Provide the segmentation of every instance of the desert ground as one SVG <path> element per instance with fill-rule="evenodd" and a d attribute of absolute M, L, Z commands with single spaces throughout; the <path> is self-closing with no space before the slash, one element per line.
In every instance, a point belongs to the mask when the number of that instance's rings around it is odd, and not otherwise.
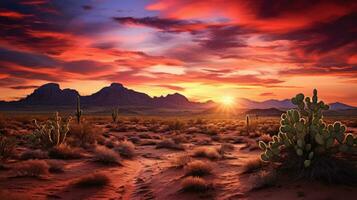
<path fill-rule="evenodd" d="M 1 144 L 11 150 L 3 149 L 3 160 L 0 166 L 0 199 L 148 199 L 174 200 L 179 199 L 324 199 L 355 199 L 357 192 L 355 185 L 333 185 L 317 181 L 310 181 L 283 176 L 279 176 L 260 160 L 261 149 L 257 146 L 259 140 L 268 141 L 278 132 L 280 117 L 251 117 L 249 127 L 247 127 L 245 116 L 235 116 L 224 119 L 193 117 L 154 117 L 120 116 L 115 123 L 110 116 L 84 116 L 79 125 L 74 119 L 69 123 L 69 131 L 63 143 L 51 148 L 38 144 L 32 136 L 36 128 L 33 119 L 42 124 L 53 115 L 14 115 L 2 114 L 0 120 Z M 339 120 L 348 126 L 347 132 L 357 134 L 357 119 L 346 116 L 337 118 L 326 118 L 326 122 Z M 355 157 L 351 157 L 351 162 L 356 163 Z M 60 113 L 64 120 L 67 115 Z"/>

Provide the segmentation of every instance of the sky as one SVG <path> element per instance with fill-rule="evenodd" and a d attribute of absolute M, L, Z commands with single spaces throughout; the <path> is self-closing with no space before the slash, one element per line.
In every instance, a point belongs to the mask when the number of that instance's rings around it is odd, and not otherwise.
<path fill-rule="evenodd" d="M 0 100 L 15 100 L 23 97 L 32 92 L 36 87 L 49 82 L 59 83 L 62 88 L 72 88 L 78 90 L 81 95 L 89 95 L 114 82 L 119 82 L 129 88 L 155 96 L 178 92 L 195 101 L 220 100 L 228 96 L 234 98 L 247 98 L 258 101 L 269 99 L 283 99 L 290 98 L 301 91 L 310 96 L 314 87 L 318 89 L 320 98 L 330 103 L 338 101 L 357 106 L 357 1 L 317 0 L 173 0 L 30 0 L 25 1 L 11 0 L 0 0 Z"/>

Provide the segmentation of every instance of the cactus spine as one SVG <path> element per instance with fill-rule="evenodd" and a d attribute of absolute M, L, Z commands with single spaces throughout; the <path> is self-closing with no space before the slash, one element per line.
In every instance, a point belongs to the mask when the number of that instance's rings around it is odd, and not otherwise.
<path fill-rule="evenodd" d="M 329 109 L 329 106 L 322 101 L 318 101 L 317 90 L 314 88 L 312 100 L 309 96 L 305 98 L 303 94 L 298 94 L 291 100 L 293 104 L 297 106 L 297 109 L 292 109 L 281 115 L 280 128 L 277 136 L 273 136 L 272 140 L 267 144 L 261 140 L 259 143 L 259 147 L 265 152 L 261 154 L 261 159 L 264 161 L 279 161 L 279 159 L 283 158 L 283 150 L 296 153 L 300 157 L 303 162 L 302 165 L 306 168 L 310 167 L 315 158 L 323 154 L 330 154 L 334 152 L 356 152 L 357 144 L 357 138 L 350 134 L 345 134 L 346 126 L 337 121 L 334 124 L 326 125 L 323 119 L 322 112 Z"/>
<path fill-rule="evenodd" d="M 119 109 L 118 108 L 114 108 L 112 112 L 112 115 L 113 123 L 116 123 L 117 121 L 118 116 L 119 112 Z"/>
<path fill-rule="evenodd" d="M 82 109 L 81 111 L 80 97 L 81 96 L 77 95 L 77 106 L 76 110 L 77 108 L 76 112 L 75 116 L 76 114 L 77 123 L 79 124 L 81 123 Z"/>

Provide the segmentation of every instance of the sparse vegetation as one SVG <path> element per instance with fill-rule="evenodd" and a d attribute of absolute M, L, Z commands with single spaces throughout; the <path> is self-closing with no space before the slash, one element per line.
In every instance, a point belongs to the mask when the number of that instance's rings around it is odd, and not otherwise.
<path fill-rule="evenodd" d="M 98 146 L 95 151 L 95 153 L 93 159 L 96 162 L 103 163 L 101 164 L 111 165 L 115 164 L 116 165 L 121 164 L 120 160 L 120 156 L 114 151 L 103 146 Z"/>
<path fill-rule="evenodd" d="M 184 154 L 184 155 L 177 156 L 173 162 L 173 166 L 176 168 L 182 168 L 186 166 L 192 159 L 188 154 Z"/>
<path fill-rule="evenodd" d="M 164 148 L 176 150 L 184 150 L 184 146 L 182 144 L 178 144 L 176 143 L 171 139 L 165 139 L 161 141 L 156 144 L 156 148 L 161 149 L 159 148 Z"/>
<path fill-rule="evenodd" d="M 20 163 L 14 168 L 14 172 L 16 177 L 39 177 L 45 175 L 47 175 L 49 171 L 49 166 L 45 161 L 41 160 L 29 160 Z"/>
<path fill-rule="evenodd" d="M 93 174 L 87 175 L 82 177 L 77 180 L 74 184 L 77 187 L 83 188 L 98 187 L 103 187 L 109 184 L 110 182 L 110 180 L 108 176 L 104 174 L 100 173 L 95 173 Z"/>
<path fill-rule="evenodd" d="M 243 173 L 251 173 L 258 170 L 262 168 L 263 164 L 261 160 L 258 157 L 257 159 L 253 159 L 247 160 L 244 164 L 242 168 L 243 168 Z"/>
<path fill-rule="evenodd" d="M 132 142 L 128 141 L 124 141 L 119 143 L 118 144 L 115 148 L 114 150 L 120 154 L 120 156 L 124 157 L 125 158 L 133 158 L 135 155 L 135 146 Z"/>
<path fill-rule="evenodd" d="M 207 158 L 213 160 L 215 160 L 221 158 L 221 156 L 216 148 L 202 147 L 200 147 L 195 149 L 193 155 L 196 157 L 200 157 Z"/>
<path fill-rule="evenodd" d="M 48 153 L 43 151 L 39 149 L 33 150 L 29 149 L 31 150 L 28 150 L 21 154 L 20 157 L 21 160 L 38 159 L 44 159 L 48 158 Z"/>
<path fill-rule="evenodd" d="M 49 157 L 55 159 L 62 159 L 66 160 L 71 159 L 78 159 L 82 157 L 82 155 L 80 151 L 81 150 L 77 148 L 73 148 L 65 144 L 61 144 L 61 145 L 51 148 L 48 152 Z"/>
<path fill-rule="evenodd" d="M 3 160 L 4 161 L 9 158 L 13 155 L 15 146 L 16 144 L 14 140 L 1 135 L 0 136 L 0 164 Z"/>
<path fill-rule="evenodd" d="M 212 173 L 212 167 L 210 163 L 201 161 L 200 160 L 197 160 L 189 162 L 185 168 L 186 172 L 186 176 L 203 176 L 208 175 Z"/>
<path fill-rule="evenodd" d="M 265 188 L 273 186 L 277 183 L 277 175 L 275 171 L 273 170 L 265 171 L 267 170 L 264 170 L 260 171 L 256 174 L 251 175 L 250 178 L 251 186 L 251 190 L 256 190 Z"/>
<path fill-rule="evenodd" d="M 211 187 L 203 178 L 197 177 L 186 177 L 182 182 L 182 191 L 189 192 L 204 192 L 210 189 Z"/>

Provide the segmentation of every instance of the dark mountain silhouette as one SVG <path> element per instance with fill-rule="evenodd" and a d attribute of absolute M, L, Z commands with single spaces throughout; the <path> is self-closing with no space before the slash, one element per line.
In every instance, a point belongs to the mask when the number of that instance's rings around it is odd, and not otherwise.
<path fill-rule="evenodd" d="M 38 88 L 34 90 L 34 92 L 23 99 L 19 100 L 18 102 L 19 104 L 30 105 L 71 105 L 75 104 L 77 95 L 79 95 L 79 94 L 76 90 L 68 89 L 60 89 L 60 88 L 59 84 L 53 83 L 49 83 L 44 85 L 43 85 Z"/>
<path fill-rule="evenodd" d="M 166 96 L 156 97 L 153 98 L 146 94 L 142 93 L 126 88 L 122 84 L 116 83 L 112 83 L 110 86 L 106 87 L 91 95 L 87 96 L 80 96 L 82 106 L 89 107 L 103 107 L 124 106 L 147 107 L 170 108 L 198 108 L 210 106 L 212 102 L 203 103 L 193 102 L 189 101 L 186 97 L 178 93 L 170 94 Z M 61 89 L 58 83 L 48 83 L 34 90 L 34 92 L 26 97 L 18 101 L 6 102 L 0 102 L 0 106 L 4 107 L 9 106 L 69 106 L 73 107 L 76 103 L 79 94 L 76 90 L 68 89 Z"/>
<path fill-rule="evenodd" d="M 279 116 L 283 113 L 285 112 L 275 108 L 270 108 L 268 109 L 252 109 L 245 112 L 245 114 L 249 115 L 266 116 Z"/>

